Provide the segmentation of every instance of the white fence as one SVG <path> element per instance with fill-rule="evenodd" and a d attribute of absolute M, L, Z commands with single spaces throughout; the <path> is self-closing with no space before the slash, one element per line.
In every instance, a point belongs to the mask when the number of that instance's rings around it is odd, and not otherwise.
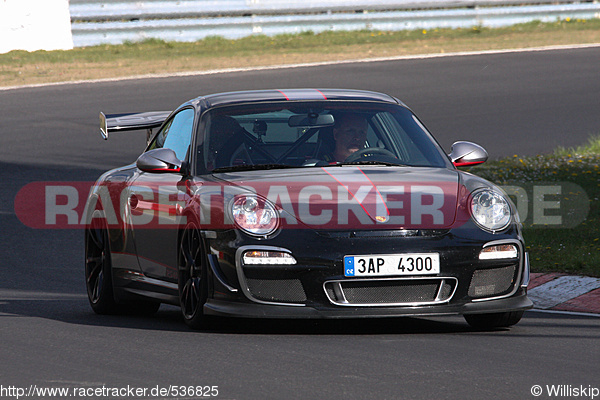
<path fill-rule="evenodd" d="M 598 1 L 554 0 L 296 0 L 70 0 L 67 10 L 67 0 L 0 0 L 0 53 L 14 49 L 37 50 L 63 49 L 108 43 L 113 44 L 154 38 L 170 41 L 196 41 L 211 35 L 234 39 L 256 34 L 272 35 L 308 31 L 319 32 L 331 30 L 375 30 L 390 31 L 410 29 L 429 29 L 443 27 L 504 26 L 536 20 L 547 21 L 570 18 L 577 19 L 600 18 L 600 5 Z"/>
<path fill-rule="evenodd" d="M 562 0 L 430 0 L 323 0 L 319 1 L 309 0 L 218 0 L 146 0 L 142 1 L 112 0 L 71 0 L 71 14 L 74 19 L 89 21 L 141 18 L 151 19 L 183 17 L 232 16 L 269 14 L 276 15 L 304 13 L 320 13 L 394 10 L 459 8 L 493 6 L 555 4 L 573 2 Z"/>
<path fill-rule="evenodd" d="M 171 1 L 161 0 L 132 1 L 114 0 L 71 0 L 72 33 L 75 47 L 105 43 L 116 44 L 153 38 L 169 41 L 194 41 L 210 36 L 220 36 L 232 39 L 258 34 L 272 35 L 307 31 L 320 32 L 330 30 L 380 30 L 389 31 L 411 29 L 429 29 L 443 27 L 504 26 L 536 20 L 547 21 L 570 18 L 590 19 L 600 17 L 600 5 L 596 2 L 584 2 L 564 0 L 528 0 L 525 6 L 523 0 L 307 0 L 175 0 Z"/>

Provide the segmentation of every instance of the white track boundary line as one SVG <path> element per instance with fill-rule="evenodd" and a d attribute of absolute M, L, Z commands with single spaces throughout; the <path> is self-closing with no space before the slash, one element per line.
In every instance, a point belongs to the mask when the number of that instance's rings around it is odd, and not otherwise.
<path fill-rule="evenodd" d="M 4 87 L 0 87 L 0 92 L 11 90 L 31 88 L 39 88 L 63 85 L 74 85 L 85 84 L 108 83 L 129 80 L 156 79 L 197 76 L 270 70 L 300 68 L 337 65 L 357 63 L 365 63 L 410 60 L 415 60 L 439 58 L 489 55 L 517 53 L 584 49 L 600 47 L 600 43 L 592 43 L 590 44 L 568 45 L 558 45 L 537 47 L 493 50 L 446 53 L 438 53 L 415 55 L 384 57 L 318 62 L 310 63 L 288 64 L 242 68 L 231 68 L 200 71 L 193 71 L 173 73 L 157 74 L 151 74 L 91 80 L 84 80 L 64 82 L 57 82 Z"/>
<path fill-rule="evenodd" d="M 550 310 L 538 309 L 535 308 L 531 309 L 525 311 L 527 312 L 537 312 L 541 313 L 558 314 L 577 316 L 591 317 L 600 318 L 600 314 L 591 313 L 577 312 L 566 311 L 558 310 Z"/>

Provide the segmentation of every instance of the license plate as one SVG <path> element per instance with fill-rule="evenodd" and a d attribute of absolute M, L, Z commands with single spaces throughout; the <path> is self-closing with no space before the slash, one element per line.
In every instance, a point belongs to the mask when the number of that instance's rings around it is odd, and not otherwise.
<path fill-rule="evenodd" d="M 346 277 L 369 276 L 408 276 L 419 275 L 438 274 L 440 270 L 438 253 L 413 253 L 409 254 L 385 255 L 353 256 L 344 256 L 344 274 Z"/>

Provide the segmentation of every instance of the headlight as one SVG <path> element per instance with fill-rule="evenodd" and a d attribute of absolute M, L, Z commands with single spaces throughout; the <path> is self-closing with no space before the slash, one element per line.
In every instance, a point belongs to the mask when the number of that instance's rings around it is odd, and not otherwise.
<path fill-rule="evenodd" d="M 254 236 L 267 236 L 271 234 L 278 228 L 279 222 L 279 218 L 274 206 L 270 202 L 255 195 L 240 195 L 235 198 L 232 204 L 231 209 L 232 214 L 235 225 L 247 233 Z"/>
<path fill-rule="evenodd" d="M 473 220 L 483 229 L 495 232 L 503 229 L 507 227 L 511 221 L 511 209 L 507 200 L 499 193 L 490 189 L 485 189 L 474 192 L 471 201 L 471 211 Z"/>

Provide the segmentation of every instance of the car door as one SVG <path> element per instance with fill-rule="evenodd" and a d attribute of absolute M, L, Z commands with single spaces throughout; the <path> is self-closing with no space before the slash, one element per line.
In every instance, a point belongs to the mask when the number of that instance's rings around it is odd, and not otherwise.
<path fill-rule="evenodd" d="M 183 220 L 179 212 L 186 201 L 186 195 L 185 187 L 182 183 L 183 176 L 177 172 L 145 172 L 138 169 L 138 174 L 130 188 L 128 205 L 130 209 L 134 242 L 140 266 L 146 276 L 177 282 L 177 251 L 178 229 Z M 173 150 L 179 160 L 185 160 L 190 146 L 193 134 L 195 110 L 191 108 L 187 108 L 180 111 L 164 125 L 155 137 L 148 149 L 169 148 Z"/>

